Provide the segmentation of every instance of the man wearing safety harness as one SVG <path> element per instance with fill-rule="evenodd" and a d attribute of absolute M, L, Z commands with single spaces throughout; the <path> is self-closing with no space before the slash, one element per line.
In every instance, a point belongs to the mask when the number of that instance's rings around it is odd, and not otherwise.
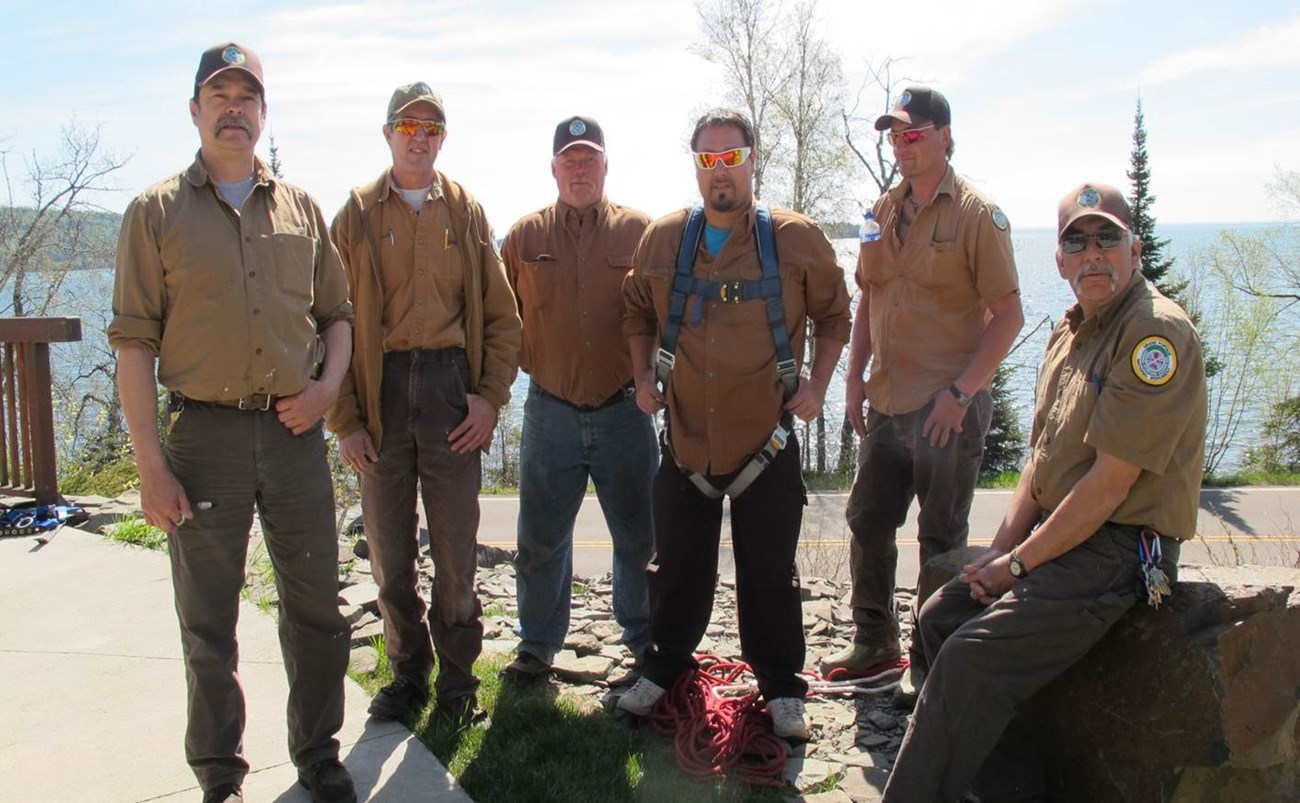
<path fill-rule="evenodd" d="M 904 523 L 914 495 L 919 501 L 918 534 L 921 562 L 967 543 L 969 512 L 993 411 L 988 384 L 1024 323 L 1007 217 L 949 165 L 953 147 L 950 105 L 941 93 L 924 87 L 908 87 L 890 112 L 876 119 L 875 127 L 888 133 L 903 181 L 877 202 L 874 211 L 882 236 L 862 243 L 856 280 L 862 291 L 855 316 L 846 383 L 846 413 L 862 441 L 858 470 L 846 510 L 851 537 L 852 606 L 855 631 L 852 646 L 821 663 L 824 673 L 839 669 L 862 675 L 897 664 L 902 654 L 894 602 L 897 556 L 896 529 Z M 870 377 L 862 379 L 870 359 Z M 864 420 L 864 396 L 870 408 Z"/>
<path fill-rule="evenodd" d="M 1139 599 L 1157 607 L 1175 580 L 1180 542 L 1194 536 L 1204 452 L 1208 397 L 1198 336 L 1186 313 L 1147 282 L 1139 270 L 1141 243 L 1131 232 L 1130 210 L 1119 191 L 1103 184 L 1084 184 L 1067 194 L 1059 204 L 1057 266 L 1078 299 L 1051 333 L 1039 374 L 1030 455 L 990 550 L 923 604 L 915 637 L 930 671 L 883 796 L 890 803 L 952 803 L 971 790 L 985 803 L 1043 800 L 1048 786 L 1032 741 L 1014 717 L 1017 707 L 1086 654 Z"/>
<path fill-rule="evenodd" d="M 795 553 L 806 499 L 792 415 L 808 421 L 817 415 L 850 327 L 847 290 L 831 244 L 812 220 L 793 212 L 768 209 L 753 198 L 752 183 L 756 154 L 752 125 L 739 111 L 713 110 L 698 120 L 691 141 L 702 204 L 655 221 L 642 239 L 624 289 L 627 308 L 624 330 L 629 339 L 638 404 L 648 414 L 667 408 L 665 443 L 654 487 L 655 556 L 650 568 L 652 650 L 642 678 L 617 702 L 620 709 L 645 716 L 679 676 L 697 666 L 693 656 L 709 622 L 715 588 L 723 497 L 729 495 L 742 657 L 752 666 L 778 736 L 806 740 L 803 669 L 805 650 Z M 812 320 L 815 354 L 808 377 L 801 377 L 805 321 Z"/>

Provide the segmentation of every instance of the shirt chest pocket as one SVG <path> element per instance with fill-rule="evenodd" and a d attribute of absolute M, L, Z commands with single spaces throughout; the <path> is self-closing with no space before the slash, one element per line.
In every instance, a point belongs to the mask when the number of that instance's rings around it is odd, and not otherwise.
<path fill-rule="evenodd" d="M 299 234 L 285 233 L 277 233 L 270 236 L 273 262 L 273 272 L 277 288 L 289 299 L 306 302 L 309 306 L 314 296 L 313 288 L 314 270 L 318 243 L 314 237 Z"/>
<path fill-rule="evenodd" d="M 959 242 L 932 242 L 925 256 L 924 264 L 916 276 L 917 282 L 939 295 L 948 296 L 960 296 L 969 295 L 974 292 L 973 277 L 968 265 L 965 250 Z"/>
<path fill-rule="evenodd" d="M 866 284 L 878 286 L 883 286 L 893 279 L 893 273 L 889 268 L 889 263 L 886 252 L 886 244 L 881 240 L 860 244 L 858 268 L 858 274 L 860 281 Z"/>

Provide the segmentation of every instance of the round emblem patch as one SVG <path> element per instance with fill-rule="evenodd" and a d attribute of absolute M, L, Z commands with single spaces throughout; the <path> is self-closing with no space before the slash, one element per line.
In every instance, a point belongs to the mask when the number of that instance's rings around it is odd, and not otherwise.
<path fill-rule="evenodd" d="M 1078 196 L 1076 200 L 1078 206 L 1084 208 L 1089 208 L 1096 207 L 1100 202 L 1100 195 L 1098 191 L 1091 187 L 1087 187 Z"/>
<path fill-rule="evenodd" d="M 222 58 L 224 62 L 230 65 L 241 65 L 246 61 L 246 57 L 238 47 L 230 46 L 223 50 L 222 54 Z"/>
<path fill-rule="evenodd" d="M 1009 222 L 1005 214 L 1000 208 L 995 206 L 992 212 L 992 219 L 996 227 L 1000 230 L 1007 231 L 1009 227 Z"/>
<path fill-rule="evenodd" d="M 912 98 L 910 91 L 905 90 L 900 96 L 898 100 L 897 107 L 904 108 L 909 104 Z"/>
<path fill-rule="evenodd" d="M 423 82 L 417 82 L 411 86 L 412 93 L 419 95 L 428 95 L 432 94 L 432 91 L 428 85 Z"/>
<path fill-rule="evenodd" d="M 1164 385 L 1174 377 L 1177 369 L 1177 353 L 1171 342 L 1164 337 L 1150 336 L 1143 339 L 1137 344 L 1132 353 L 1132 364 L 1135 375 L 1146 384 L 1154 386 Z"/>
<path fill-rule="evenodd" d="M 571 136 L 580 136 L 586 133 L 587 128 L 584 122 L 580 120 L 573 120 L 568 129 Z"/>

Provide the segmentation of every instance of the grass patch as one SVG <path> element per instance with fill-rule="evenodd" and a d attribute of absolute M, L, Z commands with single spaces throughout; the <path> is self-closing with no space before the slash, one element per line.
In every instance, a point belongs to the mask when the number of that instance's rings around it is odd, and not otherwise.
<path fill-rule="evenodd" d="M 483 613 L 484 618 L 517 617 L 518 614 L 517 610 L 509 607 L 503 601 L 497 600 L 490 603 L 484 608 Z"/>
<path fill-rule="evenodd" d="M 105 537 L 117 542 L 163 552 L 167 552 L 167 534 L 159 529 L 148 524 L 140 517 L 123 518 L 109 528 Z"/>
<path fill-rule="evenodd" d="M 1231 474 L 1208 476 L 1203 479 L 1203 487 L 1262 486 L 1274 485 L 1279 486 L 1300 486 L 1300 472 L 1289 472 L 1250 471 Z"/>
<path fill-rule="evenodd" d="M 729 782 L 698 784 L 684 777 L 676 766 L 671 748 L 647 729 L 631 729 L 587 698 L 567 694 L 550 685 L 522 689 L 501 683 L 499 673 L 509 656 L 488 654 L 475 663 L 475 675 L 480 678 L 479 703 L 488 711 L 492 724 L 455 733 L 435 721 L 429 708 L 407 723 L 478 803 L 548 803 L 565 800 L 619 803 L 623 801 L 700 801 L 778 803 L 793 794 L 793 790 L 757 790 Z M 373 640 L 379 665 L 375 673 L 349 674 L 372 694 L 392 679 L 381 637 Z"/>
<path fill-rule="evenodd" d="M 83 462 L 71 462 L 62 473 L 58 480 L 59 491 L 66 496 L 77 495 L 96 495 L 114 499 L 128 489 L 136 486 L 139 478 L 134 454 L 126 454 L 97 467 L 93 467 Z"/>
<path fill-rule="evenodd" d="M 1021 476 L 1019 472 L 1000 472 L 996 474 L 986 475 L 980 475 L 977 485 L 978 488 L 989 489 L 1014 489 L 1018 483 Z"/>

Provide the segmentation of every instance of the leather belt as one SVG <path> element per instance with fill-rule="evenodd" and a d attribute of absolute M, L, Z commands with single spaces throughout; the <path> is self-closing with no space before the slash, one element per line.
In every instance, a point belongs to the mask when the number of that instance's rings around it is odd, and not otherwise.
<path fill-rule="evenodd" d="M 631 384 L 625 385 L 609 397 L 595 405 L 578 405 L 546 391 L 534 381 L 530 383 L 530 393 L 535 393 L 546 399 L 558 402 L 581 412 L 595 412 L 617 404 L 635 394 L 635 387 Z"/>
<path fill-rule="evenodd" d="M 172 391 L 172 401 L 173 405 L 188 403 L 202 404 L 248 411 L 267 411 L 273 409 L 275 402 L 282 397 L 271 394 L 254 394 L 236 399 L 220 400 L 203 400 L 191 398 Z"/>

